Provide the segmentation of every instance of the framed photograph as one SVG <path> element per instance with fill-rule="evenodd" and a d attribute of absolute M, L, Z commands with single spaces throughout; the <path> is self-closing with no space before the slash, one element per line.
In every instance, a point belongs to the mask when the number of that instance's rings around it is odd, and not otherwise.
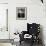
<path fill-rule="evenodd" d="M 26 20 L 27 18 L 27 8 L 25 7 L 16 7 L 16 19 L 19 20 Z"/>

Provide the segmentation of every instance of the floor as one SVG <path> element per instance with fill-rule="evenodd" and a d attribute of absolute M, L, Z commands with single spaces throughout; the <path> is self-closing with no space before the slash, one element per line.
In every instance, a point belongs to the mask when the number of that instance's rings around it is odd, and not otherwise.
<path fill-rule="evenodd" d="M 12 43 L 0 43 L 0 46 L 17 46 L 15 45 L 10 44 Z M 18 46 L 31 46 L 31 45 L 25 42 L 22 42 L 21 45 L 17 43 L 17 45 Z M 43 46 L 41 45 L 32 45 L 35 46 Z"/>
<path fill-rule="evenodd" d="M 0 43 L 0 46 L 12 46 L 11 43 Z"/>
<path fill-rule="evenodd" d="M 18 46 L 31 46 L 29 43 L 22 42 L 22 44 Z M 34 44 L 33 46 L 44 46 L 40 44 L 39 44 Z"/>

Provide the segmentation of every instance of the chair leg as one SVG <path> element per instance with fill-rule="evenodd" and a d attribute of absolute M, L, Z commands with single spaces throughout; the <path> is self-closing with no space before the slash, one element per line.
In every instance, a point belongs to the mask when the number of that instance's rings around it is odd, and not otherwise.
<path fill-rule="evenodd" d="M 32 42 L 30 46 L 33 46 L 33 42 Z"/>
<path fill-rule="evenodd" d="M 29 46 L 33 46 L 34 42 L 32 38 L 31 45 Z"/>
<path fill-rule="evenodd" d="M 20 44 L 21 46 L 21 42 L 20 40 Z"/>

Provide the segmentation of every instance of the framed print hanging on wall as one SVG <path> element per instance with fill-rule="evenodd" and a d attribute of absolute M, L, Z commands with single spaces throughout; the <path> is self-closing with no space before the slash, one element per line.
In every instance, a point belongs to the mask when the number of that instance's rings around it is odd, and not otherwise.
<path fill-rule="evenodd" d="M 26 20 L 27 18 L 27 8 L 25 7 L 16 7 L 16 19 L 19 20 Z"/>

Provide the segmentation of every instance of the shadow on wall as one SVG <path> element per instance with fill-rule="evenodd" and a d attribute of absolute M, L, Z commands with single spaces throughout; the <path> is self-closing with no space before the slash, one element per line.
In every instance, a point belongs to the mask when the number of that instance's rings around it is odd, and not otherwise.
<path fill-rule="evenodd" d="M 40 38 L 42 41 L 42 45 L 45 46 L 44 43 L 43 31 L 43 27 L 44 26 L 40 25 Z"/>

